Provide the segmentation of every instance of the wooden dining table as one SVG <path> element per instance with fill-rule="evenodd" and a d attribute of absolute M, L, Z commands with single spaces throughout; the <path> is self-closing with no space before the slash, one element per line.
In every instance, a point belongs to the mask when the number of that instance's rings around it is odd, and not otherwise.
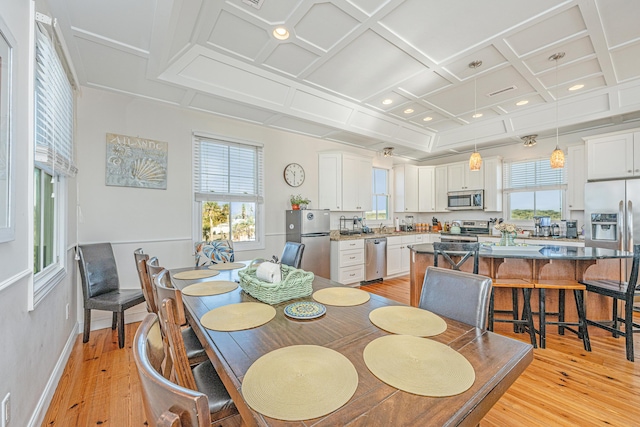
<path fill-rule="evenodd" d="M 284 307 L 295 301 L 313 301 L 311 296 L 275 304 L 276 316 L 266 324 L 252 329 L 230 332 L 213 331 L 203 327 L 198 320 L 208 311 L 228 304 L 258 301 L 239 288 L 221 295 L 199 297 L 183 296 L 188 320 L 204 347 L 210 359 L 241 414 L 244 424 L 251 426 L 413 426 L 476 425 L 533 360 L 533 351 L 531 345 L 444 317 L 447 324 L 446 332 L 429 338 L 446 345 L 462 354 L 473 366 L 476 377 L 473 386 L 461 394 L 449 397 L 427 397 L 404 392 L 384 383 L 370 372 L 363 359 L 364 349 L 372 340 L 390 334 L 370 323 L 369 313 L 376 308 L 404 304 L 373 294 L 368 302 L 356 306 L 342 307 L 326 305 L 326 313 L 319 318 L 306 320 L 295 320 L 284 315 Z M 358 372 L 358 385 L 355 393 L 345 405 L 333 412 L 317 419 L 294 422 L 287 422 L 267 417 L 253 410 L 245 401 L 242 394 L 242 381 L 249 367 L 262 356 L 276 349 L 294 345 L 316 345 L 335 350 L 349 359 Z M 222 272 L 211 279 L 189 280 L 172 279 L 174 284 L 179 290 L 190 284 L 206 280 L 238 280 L 237 270 Z M 313 290 L 344 285 L 316 276 L 313 283 Z M 173 274 L 187 269 L 174 269 Z"/>

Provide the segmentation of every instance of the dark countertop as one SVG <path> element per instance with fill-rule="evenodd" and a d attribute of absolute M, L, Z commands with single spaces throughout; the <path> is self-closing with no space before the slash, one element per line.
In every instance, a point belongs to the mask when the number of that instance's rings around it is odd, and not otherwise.
<path fill-rule="evenodd" d="M 540 247 L 538 251 L 532 250 L 534 246 L 514 246 L 510 249 L 492 250 L 490 245 L 481 245 L 480 257 L 495 258 L 541 259 L 576 260 L 610 259 L 621 258 L 633 258 L 633 252 L 615 250 L 600 248 L 582 247 L 560 246 L 549 245 Z M 429 243 L 409 245 L 409 248 L 416 253 L 433 254 L 433 245 Z"/>
<path fill-rule="evenodd" d="M 420 235 L 432 234 L 440 236 L 441 232 L 427 232 L 423 231 L 419 232 L 415 231 L 405 232 L 388 231 L 388 232 L 381 233 L 376 229 L 374 229 L 374 233 L 351 234 L 345 235 L 340 234 L 338 230 L 331 230 L 330 235 L 330 240 L 335 241 L 350 240 L 372 238 L 390 237 L 395 236 Z M 575 238 L 571 239 L 562 237 L 539 237 L 519 235 L 515 239 L 527 239 L 552 242 L 558 241 L 579 243 L 584 242 L 584 240 Z M 484 234 L 478 234 L 478 238 L 490 238 L 500 239 L 500 235 Z"/>

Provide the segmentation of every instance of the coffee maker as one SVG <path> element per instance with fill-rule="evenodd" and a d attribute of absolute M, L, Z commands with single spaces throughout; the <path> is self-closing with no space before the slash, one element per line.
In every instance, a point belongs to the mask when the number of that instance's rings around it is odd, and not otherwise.
<path fill-rule="evenodd" d="M 566 223 L 566 238 L 578 238 L 577 225 L 577 220 L 567 220 Z"/>
<path fill-rule="evenodd" d="M 548 216 L 541 216 L 540 218 L 539 216 L 540 222 L 540 228 L 541 234 L 538 236 L 550 237 L 552 232 L 551 227 L 551 218 Z"/>

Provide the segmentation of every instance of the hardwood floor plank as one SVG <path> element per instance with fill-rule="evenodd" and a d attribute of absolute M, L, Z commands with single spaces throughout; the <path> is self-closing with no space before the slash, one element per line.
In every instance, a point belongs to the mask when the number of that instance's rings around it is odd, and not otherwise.
<path fill-rule="evenodd" d="M 590 330 L 593 352 L 585 352 L 581 341 L 574 334 L 558 335 L 554 327 L 547 330 L 547 349 L 534 349 L 534 361 L 490 411 L 480 423 L 480 427 L 507 426 L 623 426 L 639 425 L 640 415 L 640 336 L 635 336 L 636 364 L 626 360 L 624 338 L 615 339 L 609 334 Z M 125 348 L 119 349 L 117 345 L 117 333 L 109 329 L 92 331 L 89 343 L 83 344 L 79 335 L 44 420 L 43 426 L 94 426 L 98 425 L 143 426 L 146 420 L 138 377 L 132 357 L 131 344 L 138 324 L 129 324 L 126 330 Z M 409 281 L 407 276 L 363 286 L 362 289 L 403 303 L 409 303 Z M 511 325 L 497 323 L 496 332 L 528 343 L 528 335 L 513 333 Z"/>

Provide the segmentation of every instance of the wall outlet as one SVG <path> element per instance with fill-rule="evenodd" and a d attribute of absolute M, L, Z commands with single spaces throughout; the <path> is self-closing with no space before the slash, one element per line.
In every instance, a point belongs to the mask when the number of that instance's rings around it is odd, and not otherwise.
<path fill-rule="evenodd" d="M 0 423 L 1 427 L 8 427 L 9 425 L 10 420 L 11 416 L 10 407 L 10 393 L 7 393 L 7 394 L 2 401 L 0 405 L 0 410 L 1 414 Z"/>
<path fill-rule="evenodd" d="M 65 319 L 67 320 L 69 319 L 70 309 L 69 303 L 67 303 L 65 309 Z"/>

